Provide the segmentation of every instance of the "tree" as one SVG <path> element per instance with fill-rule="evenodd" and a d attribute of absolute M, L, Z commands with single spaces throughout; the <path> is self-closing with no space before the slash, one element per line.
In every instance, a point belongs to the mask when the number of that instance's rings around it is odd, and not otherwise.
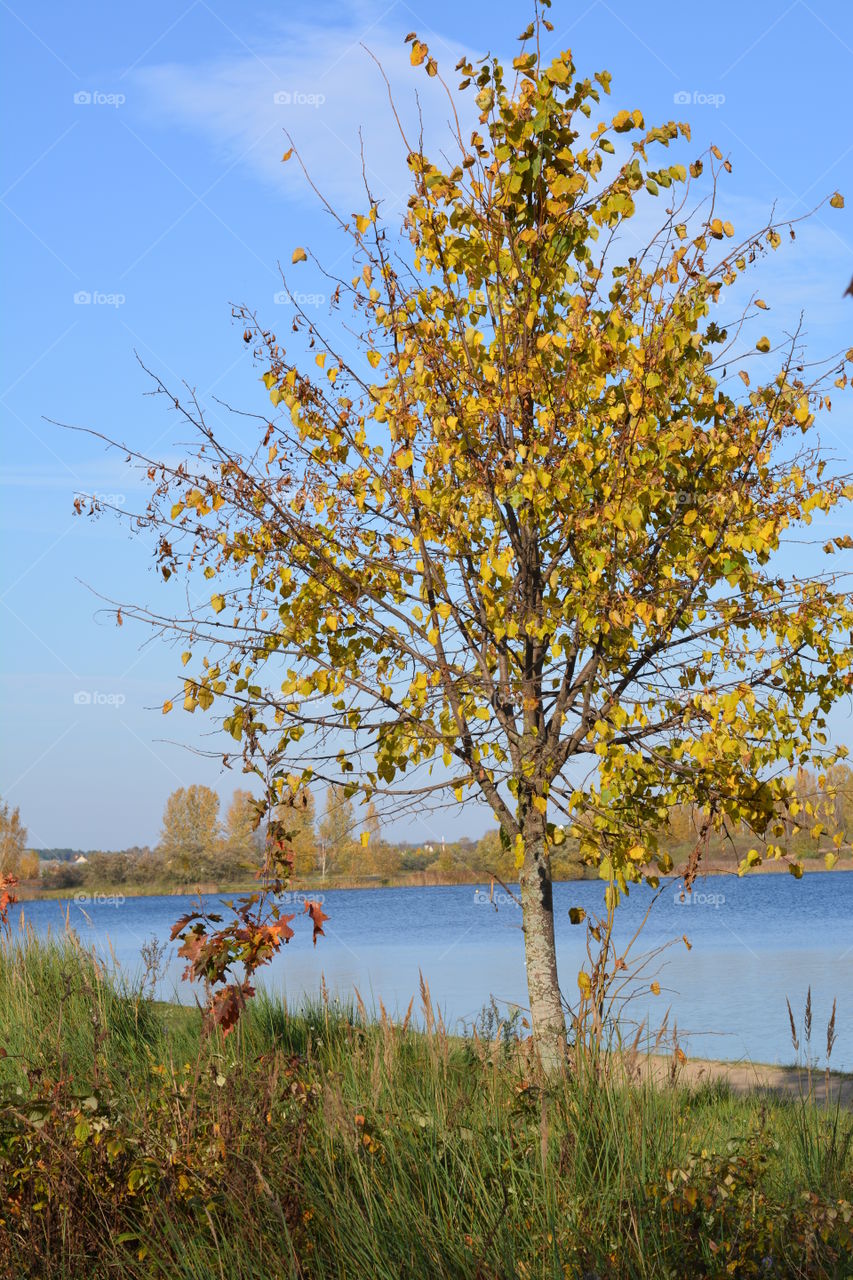
<path fill-rule="evenodd" d="M 354 836 L 355 821 L 352 802 L 346 794 L 343 786 L 339 784 L 332 784 L 327 789 L 324 815 L 319 825 L 319 835 L 324 857 L 332 868 L 339 873 L 353 873 L 352 859 L 354 850 Z"/>
<path fill-rule="evenodd" d="M 262 862 L 263 840 L 259 827 L 264 807 L 249 790 L 237 788 L 234 793 L 226 815 L 223 839 L 223 853 L 229 865 L 242 869 L 257 868 Z"/>
<path fill-rule="evenodd" d="M 777 809 L 790 763 L 833 762 L 823 736 L 827 712 L 850 685 L 850 597 L 828 573 L 787 577 L 777 555 L 784 538 L 851 496 L 848 482 L 829 468 L 812 436 L 816 413 L 830 412 L 829 386 L 849 387 L 848 359 L 806 365 L 798 338 L 744 340 L 765 304 L 754 299 L 727 325 L 719 308 L 754 262 L 783 242 L 776 223 L 742 239 L 718 212 L 722 174 L 731 167 L 715 146 L 688 167 L 663 153 L 689 140 L 689 127 L 671 122 L 648 129 L 639 110 L 603 111 L 610 76 L 578 77 L 571 55 L 541 56 L 538 12 L 509 78 L 496 60 L 458 65 L 480 118 L 467 140 L 454 109 L 456 158 L 438 164 L 400 129 L 413 183 L 404 222 L 409 244 L 393 241 L 371 192 L 351 219 L 329 210 L 352 247 L 355 271 L 334 290 L 334 306 L 349 308 L 346 343 L 296 306 L 290 351 L 247 309 L 238 312 L 261 365 L 273 412 L 261 415 L 256 450 L 241 455 L 208 422 L 203 406 L 155 383 L 199 434 L 197 456 L 179 465 L 144 458 L 155 487 L 144 520 L 158 529 L 161 570 L 212 577 L 210 603 L 181 616 L 123 609 L 186 638 L 185 709 L 213 708 L 276 795 L 320 779 L 398 813 L 443 799 L 475 796 L 490 807 L 519 873 L 532 1027 L 543 1063 L 560 1062 L 567 1039 L 554 942 L 551 853 L 571 835 L 605 882 L 609 910 L 633 882 L 670 871 L 667 819 L 673 804 L 694 805 L 702 818 L 685 874 L 693 877 L 709 832 L 740 823 L 770 844 L 749 850 L 746 864 L 783 855 Z M 662 193 L 668 203 L 645 250 L 625 234 L 638 209 Z M 411 62 L 438 72 L 425 44 L 414 38 Z M 850 538 L 833 538 L 827 551 L 853 546 Z"/>
<path fill-rule="evenodd" d="M 21 861 L 26 852 L 27 840 L 27 829 L 23 826 L 18 807 L 11 809 L 6 801 L 0 804 L 0 877 L 17 876 L 21 868 Z"/>
<path fill-rule="evenodd" d="M 179 788 L 169 796 L 165 807 L 159 847 L 160 854 L 169 866 L 176 869 L 185 880 L 202 878 L 213 873 L 220 840 L 219 799 L 214 791 L 203 785 L 192 785 L 186 788 Z"/>
<path fill-rule="evenodd" d="M 826 808 L 832 836 L 853 830 L 853 770 L 846 764 L 837 764 L 827 769 L 827 795 Z"/>
<path fill-rule="evenodd" d="M 295 796 L 296 803 L 285 825 L 289 833 L 290 850 L 293 860 L 293 870 L 296 875 L 302 878 L 312 875 L 317 868 L 318 858 L 317 842 L 315 832 L 315 806 L 313 794 L 308 787 L 304 787 Z"/>
<path fill-rule="evenodd" d="M 19 862 L 17 874 L 22 881 L 33 880 L 38 881 L 40 874 L 40 860 L 36 851 L 28 850 L 23 853 Z"/>

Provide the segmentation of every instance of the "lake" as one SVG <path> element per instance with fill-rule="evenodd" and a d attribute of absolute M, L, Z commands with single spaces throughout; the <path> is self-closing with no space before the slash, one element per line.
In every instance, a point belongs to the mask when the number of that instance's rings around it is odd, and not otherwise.
<path fill-rule="evenodd" d="M 794 1062 L 785 998 L 789 999 L 799 1022 L 810 985 L 814 1016 L 812 1049 L 822 1064 L 833 997 L 838 999 L 837 1039 L 831 1063 L 838 1069 L 853 1070 L 853 873 L 808 874 L 798 883 L 790 875 L 720 876 L 697 881 L 692 895 L 682 902 L 679 882 L 669 882 L 653 906 L 634 955 L 647 955 L 670 942 L 674 944 L 647 961 L 622 1016 L 633 1025 L 646 1018 L 655 1030 L 667 1014 L 685 1051 L 692 1056 L 774 1063 Z M 298 933 L 266 971 L 263 984 L 295 1004 L 304 993 L 318 994 L 323 976 L 329 991 L 348 998 L 357 986 L 366 1004 L 401 1014 L 418 991 L 421 970 L 450 1029 L 469 1026 L 492 995 L 506 1011 L 526 1003 L 520 909 L 501 889 L 490 904 L 488 889 L 467 885 L 334 891 L 294 896 L 289 910 L 301 911 L 303 897 L 322 897 L 329 919 L 315 949 L 307 915 L 292 922 Z M 174 920 L 191 906 L 191 897 L 113 897 L 80 901 L 39 901 L 22 904 L 21 916 L 39 932 L 63 929 L 66 917 L 81 939 L 133 976 L 141 972 L 140 947 L 153 937 L 165 942 Z M 576 976 L 585 956 L 585 928 L 569 923 L 568 908 L 577 905 L 592 913 L 603 911 L 603 886 L 599 881 L 555 884 L 554 901 L 561 980 L 569 1001 L 577 998 Z M 648 907 L 653 893 L 645 886 L 634 888 L 618 914 L 617 938 L 628 941 Z M 192 1001 L 192 988 L 180 979 L 183 965 L 172 949 L 158 995 Z M 661 986 L 660 996 L 649 991 L 653 980 Z"/>

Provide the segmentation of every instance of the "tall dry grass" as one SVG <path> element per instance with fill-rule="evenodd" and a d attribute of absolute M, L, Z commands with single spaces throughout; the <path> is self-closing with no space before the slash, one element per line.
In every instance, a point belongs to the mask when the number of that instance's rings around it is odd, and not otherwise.
<path fill-rule="evenodd" d="M 730 1276 L 847 1277 L 853 1251 L 852 1154 L 827 1131 L 828 1112 L 807 1095 L 795 1101 L 737 1097 L 720 1085 L 691 1090 L 657 1082 L 620 1052 L 576 1054 L 572 1075 L 542 1078 L 516 1021 L 485 1013 L 467 1038 L 450 1035 L 423 984 L 419 1007 L 397 1023 L 385 1011 L 323 997 L 296 1010 L 262 993 L 229 1040 L 201 1037 L 198 1011 L 156 1004 L 140 985 L 125 985 L 68 934 L 45 941 L 27 934 L 0 944 L 0 1214 L 0 1273 L 23 1277 L 241 1278 L 328 1277 L 613 1278 Z"/>

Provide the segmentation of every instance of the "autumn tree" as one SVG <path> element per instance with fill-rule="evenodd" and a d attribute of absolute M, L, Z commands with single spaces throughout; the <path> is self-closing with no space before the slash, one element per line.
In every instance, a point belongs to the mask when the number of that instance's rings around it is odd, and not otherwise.
<path fill-rule="evenodd" d="M 170 868 L 174 868 L 185 880 L 202 878 L 213 873 L 220 842 L 219 798 L 213 790 L 202 784 L 175 790 L 167 799 L 159 845 L 160 854 Z"/>
<path fill-rule="evenodd" d="M 179 465 L 143 458 L 155 487 L 144 521 L 158 530 L 163 573 L 211 578 L 205 605 L 180 614 L 125 610 L 186 637 L 185 709 L 216 708 L 224 726 L 266 777 L 274 799 L 316 780 L 396 814 L 474 796 L 490 807 L 520 877 L 531 1021 L 543 1062 L 558 1063 L 567 1043 L 554 940 L 551 853 L 572 834 L 586 863 L 598 868 L 611 906 L 638 879 L 669 872 L 668 815 L 680 803 L 702 815 L 687 873 L 693 875 L 709 833 L 733 823 L 769 839 L 746 858 L 782 857 L 778 808 L 791 765 L 833 761 L 823 744 L 827 712 L 850 685 L 850 595 L 829 573 L 786 575 L 779 550 L 852 493 L 821 455 L 813 426 L 830 408 L 830 386 L 849 387 L 846 357 L 806 364 L 797 335 L 754 336 L 765 302 L 746 292 L 740 310 L 731 301 L 752 263 L 779 248 L 785 228 L 772 223 L 741 237 L 719 207 L 726 161 L 716 147 L 685 165 L 689 127 L 671 121 L 649 128 L 639 110 L 604 110 L 610 75 L 579 76 L 570 53 L 542 57 L 536 20 L 508 76 L 496 59 L 458 64 L 479 121 L 469 135 L 449 93 L 455 156 L 431 156 L 399 125 L 412 182 L 400 241 L 369 191 L 356 215 L 330 213 L 352 248 L 354 271 L 333 290 L 340 330 L 296 308 L 292 334 L 283 342 L 249 311 L 238 312 L 261 366 L 272 410 L 259 412 L 257 449 L 240 452 L 207 420 L 204 407 L 156 384 L 198 433 L 198 454 Z M 629 223 L 657 198 L 657 224 L 641 248 Z M 416 37 L 411 60 L 435 77 L 438 64 Z"/>
<path fill-rule="evenodd" d="M 317 839 L 315 831 L 315 804 L 313 794 L 309 787 L 303 787 L 295 796 L 297 802 L 287 823 L 293 872 L 302 879 L 314 874 L 317 869 L 318 858 Z"/>
<path fill-rule="evenodd" d="M 0 877 L 17 876 L 22 874 L 21 862 L 26 853 L 27 843 L 27 829 L 23 825 L 18 807 L 11 809 L 6 801 L 0 804 Z"/>
<path fill-rule="evenodd" d="M 826 789 L 825 808 L 833 837 L 839 832 L 843 833 L 853 831 L 853 770 L 845 763 L 839 763 L 828 768 L 826 774 Z"/>
<path fill-rule="evenodd" d="M 351 874 L 353 870 L 352 862 L 354 850 L 355 824 L 354 808 L 344 786 L 333 782 L 328 788 L 326 792 L 324 813 L 319 825 L 319 839 L 324 848 L 324 853 L 328 865 L 337 872 Z"/>
<path fill-rule="evenodd" d="M 245 869 L 256 868 L 262 863 L 263 843 L 259 830 L 264 807 L 249 790 L 238 788 L 234 793 L 226 814 L 222 843 L 224 857 L 228 865 Z"/>

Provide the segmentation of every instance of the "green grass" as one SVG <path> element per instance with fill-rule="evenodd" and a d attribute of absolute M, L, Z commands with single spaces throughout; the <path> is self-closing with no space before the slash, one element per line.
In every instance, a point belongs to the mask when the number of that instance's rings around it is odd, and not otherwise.
<path fill-rule="evenodd" d="M 579 1056 L 572 1076 L 541 1079 L 524 1043 L 422 1033 L 342 1004 L 309 1004 L 294 1012 L 261 993 L 230 1038 L 201 1038 L 199 1010 L 158 1004 L 106 973 L 70 935 L 40 942 L 31 934 L 0 947 L 0 1193 L 0 1273 L 23 1277 L 241 1278 L 334 1277 L 606 1278 L 724 1276 L 847 1277 L 853 1274 L 853 1161 L 848 1113 L 808 1103 L 737 1096 L 720 1084 L 689 1090 L 626 1079 L 616 1058 Z"/>

